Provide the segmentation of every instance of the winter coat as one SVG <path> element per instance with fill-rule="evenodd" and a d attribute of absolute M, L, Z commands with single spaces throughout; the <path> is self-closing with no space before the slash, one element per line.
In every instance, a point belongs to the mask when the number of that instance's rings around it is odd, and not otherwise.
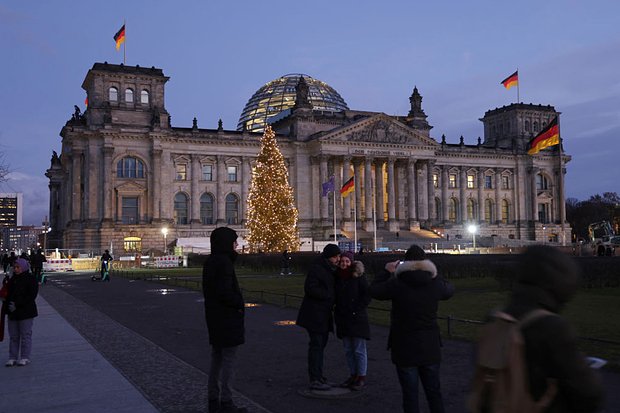
<path fill-rule="evenodd" d="M 240 345 L 245 342 L 244 316 L 244 301 L 239 286 L 234 267 L 234 260 L 237 254 L 233 249 L 233 243 L 236 238 L 234 231 L 230 230 L 234 235 L 226 234 L 225 238 L 214 241 L 212 236 L 211 243 L 212 253 L 208 258 L 203 267 L 203 293 L 205 300 L 205 314 L 209 335 L 209 343 L 215 347 L 230 347 Z M 229 229 L 224 227 L 220 228 Z"/>
<path fill-rule="evenodd" d="M 429 259 L 420 261 L 406 261 L 398 266 L 393 277 L 387 271 L 377 277 L 369 289 L 371 297 L 380 300 L 392 300 L 391 323 L 388 341 L 388 347 L 391 351 L 392 362 L 399 367 L 411 367 L 438 364 L 441 359 L 440 349 L 441 345 L 440 333 L 437 321 L 438 300 L 448 300 L 453 294 L 454 290 L 452 285 L 438 276 L 436 267 Z"/>
<path fill-rule="evenodd" d="M 8 282 L 8 294 L 3 304 L 3 311 L 7 314 L 10 320 L 18 321 L 33 318 L 38 316 L 38 312 L 35 300 L 38 294 L 38 284 L 35 277 L 28 271 L 22 273 L 13 275 Z M 9 301 L 15 303 L 16 309 L 10 313 L 8 306 Z"/>
<path fill-rule="evenodd" d="M 542 396 L 547 388 L 547 378 L 557 379 L 558 393 L 546 412 L 596 412 L 602 407 L 603 390 L 598 374 L 586 365 L 584 357 L 577 349 L 577 341 L 575 333 L 565 319 L 559 316 L 547 316 L 531 322 L 522 329 L 526 348 L 526 361 L 531 394 L 536 401 Z M 534 285 L 517 284 L 506 311 L 517 319 L 535 309 L 542 308 L 557 313 L 565 302 L 561 292 L 567 290 L 559 285 L 564 282 L 563 276 L 558 271 L 557 278 L 548 285 L 549 289 Z M 551 274 L 540 276 L 548 279 Z"/>
<path fill-rule="evenodd" d="M 351 275 L 350 278 L 343 278 L 337 275 L 342 270 L 338 269 L 336 272 L 335 291 L 335 305 L 334 312 L 337 336 L 338 338 L 349 337 L 354 337 L 370 339 L 370 329 L 367 308 L 371 300 L 368 290 L 368 283 L 364 273 L 364 266 L 362 262 L 358 261 L 354 261 L 351 267 L 343 271 L 350 271 Z"/>
<path fill-rule="evenodd" d="M 309 271 L 305 280 L 304 287 L 304 297 L 298 313 L 296 324 L 314 333 L 328 333 L 333 331 L 333 319 L 332 312 L 335 300 L 334 275 L 335 270 L 326 259 L 321 256 L 313 265 Z"/>

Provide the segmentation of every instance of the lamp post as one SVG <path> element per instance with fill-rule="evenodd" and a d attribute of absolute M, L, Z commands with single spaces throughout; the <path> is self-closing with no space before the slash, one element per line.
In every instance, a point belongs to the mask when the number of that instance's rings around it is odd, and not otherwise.
<path fill-rule="evenodd" d="M 473 241 L 473 248 L 475 251 L 476 245 L 476 240 L 475 236 L 477 231 L 477 226 L 473 224 L 472 224 L 468 226 L 468 233 L 469 231 L 472 235 Z"/>
<path fill-rule="evenodd" d="M 161 229 L 162 235 L 163 233 L 164 241 L 164 254 L 166 254 L 167 248 L 167 239 L 168 229 L 169 228 L 165 227 Z"/>
<path fill-rule="evenodd" d="M 546 244 L 546 226 L 543 226 L 543 244 Z"/>

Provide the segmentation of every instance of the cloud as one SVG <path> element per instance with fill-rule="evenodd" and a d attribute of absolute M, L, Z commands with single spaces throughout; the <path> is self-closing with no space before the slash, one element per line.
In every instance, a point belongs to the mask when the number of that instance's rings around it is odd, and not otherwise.
<path fill-rule="evenodd" d="M 31 175 L 19 172 L 12 172 L 7 175 L 7 182 L 2 184 L 3 191 L 14 193 L 19 192 L 23 193 L 23 225 L 40 225 L 44 218 L 49 212 L 49 198 L 48 179 L 43 176 Z"/>

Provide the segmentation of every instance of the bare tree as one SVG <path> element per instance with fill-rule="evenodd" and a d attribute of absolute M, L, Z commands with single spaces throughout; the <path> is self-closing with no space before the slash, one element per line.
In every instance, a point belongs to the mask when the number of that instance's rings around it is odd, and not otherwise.
<path fill-rule="evenodd" d="M 0 152 L 0 183 L 5 182 L 10 171 L 4 159 L 4 154 Z"/>

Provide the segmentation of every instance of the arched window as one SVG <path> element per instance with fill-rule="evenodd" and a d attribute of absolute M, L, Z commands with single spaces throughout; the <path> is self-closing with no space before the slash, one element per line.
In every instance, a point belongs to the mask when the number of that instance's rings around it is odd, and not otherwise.
<path fill-rule="evenodd" d="M 141 160 L 134 157 L 126 157 L 117 162 L 117 177 L 122 178 L 144 178 L 144 164 Z"/>
<path fill-rule="evenodd" d="M 214 223 L 214 199 L 212 195 L 206 193 L 201 196 L 200 201 L 200 215 L 202 224 L 209 225 Z"/>
<path fill-rule="evenodd" d="M 174 200 L 174 217 L 176 224 L 184 225 L 188 223 L 188 197 L 183 193 L 176 193 Z"/>
<path fill-rule="evenodd" d="M 134 99 L 134 94 L 132 89 L 128 88 L 125 91 L 125 102 L 129 103 L 133 103 Z"/>
<path fill-rule="evenodd" d="M 109 101 L 112 102 L 117 102 L 118 100 L 118 89 L 115 87 L 110 87 L 109 90 Z"/>
<path fill-rule="evenodd" d="M 486 199 L 485 202 L 485 221 L 491 224 L 494 220 L 494 208 L 493 201 L 490 199 Z"/>
<path fill-rule="evenodd" d="M 142 104 L 148 104 L 149 102 L 149 94 L 148 90 L 142 90 L 141 93 L 141 100 L 140 100 Z"/>
<path fill-rule="evenodd" d="M 435 215 L 434 219 L 438 220 L 438 221 L 442 220 L 442 204 L 440 199 L 436 197 L 435 200 Z"/>
<path fill-rule="evenodd" d="M 226 197 L 225 202 L 226 206 L 225 207 L 226 220 L 228 224 L 239 224 L 239 202 L 238 198 L 235 194 L 229 193 Z"/>
<path fill-rule="evenodd" d="M 476 201 L 471 198 L 470 197 L 467 201 L 467 220 L 470 221 L 477 221 L 478 217 Z"/>
<path fill-rule="evenodd" d="M 452 222 L 456 222 L 457 218 L 458 203 L 456 199 L 452 197 L 449 201 L 448 210 L 448 220 Z"/>
<path fill-rule="evenodd" d="M 502 223 L 504 224 L 508 224 L 510 211 L 509 207 L 509 203 L 507 199 L 503 199 L 501 205 Z"/>
<path fill-rule="evenodd" d="M 525 131 L 528 132 L 530 131 L 530 123 L 527 119 L 524 123 Z"/>
<path fill-rule="evenodd" d="M 549 186 L 547 177 L 545 175 L 541 174 L 537 174 L 536 179 L 536 186 L 537 190 L 547 190 Z"/>

